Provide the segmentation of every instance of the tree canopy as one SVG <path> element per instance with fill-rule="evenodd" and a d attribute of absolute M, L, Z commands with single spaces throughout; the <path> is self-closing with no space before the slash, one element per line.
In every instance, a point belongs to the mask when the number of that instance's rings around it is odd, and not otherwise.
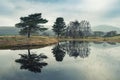
<path fill-rule="evenodd" d="M 70 22 L 65 32 L 65 36 L 68 37 L 77 38 L 82 37 L 80 38 L 91 36 L 91 26 L 89 22 L 85 20 L 80 21 L 82 22 L 76 21 L 74 21 Z"/>
<path fill-rule="evenodd" d="M 53 30 L 58 37 L 65 31 L 66 26 L 63 18 L 62 17 L 58 17 L 56 20 L 56 21 L 52 27 L 53 27 Z"/>
<path fill-rule="evenodd" d="M 20 20 L 21 20 L 20 23 L 15 24 L 15 25 L 17 28 L 21 28 L 20 32 L 18 32 L 22 35 L 26 35 L 27 34 L 29 39 L 29 36 L 30 38 L 31 33 L 37 33 L 37 31 L 43 31 L 48 29 L 43 27 L 44 26 L 38 25 L 40 24 L 44 24 L 48 22 L 48 20 L 44 19 L 43 19 L 41 15 L 43 14 L 39 13 L 36 13 L 34 14 L 29 15 L 26 17 L 21 17 Z"/>

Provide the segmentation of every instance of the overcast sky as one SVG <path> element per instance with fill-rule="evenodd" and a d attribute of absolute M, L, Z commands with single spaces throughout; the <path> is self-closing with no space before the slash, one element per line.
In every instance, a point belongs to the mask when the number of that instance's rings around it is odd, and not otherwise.
<path fill-rule="evenodd" d="M 30 14 L 37 13 L 42 13 L 42 17 L 50 21 L 45 25 L 53 25 L 53 22 L 55 22 L 56 17 L 63 17 L 67 25 L 70 22 L 68 21 L 80 20 L 78 21 L 84 20 L 88 20 L 92 26 L 103 25 L 101 24 L 107 25 L 111 25 L 120 27 L 120 0 L 0 0 L 0 26 L 13 26 L 21 20 L 18 19 L 22 16 L 26 16 Z"/>

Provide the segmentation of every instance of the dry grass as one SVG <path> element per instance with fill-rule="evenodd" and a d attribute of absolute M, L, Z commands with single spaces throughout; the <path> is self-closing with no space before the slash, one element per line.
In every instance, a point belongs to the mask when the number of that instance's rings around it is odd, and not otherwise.
<path fill-rule="evenodd" d="M 61 41 L 69 41 L 73 40 L 78 41 L 84 41 L 95 42 L 93 41 L 98 42 L 120 42 L 120 36 L 117 36 L 113 37 L 105 37 L 107 38 L 99 37 L 94 37 L 82 38 L 75 39 L 71 38 L 67 38 L 59 39 Z"/>
<path fill-rule="evenodd" d="M 33 36 L 30 38 L 28 38 L 24 36 L 0 36 L 0 47 L 1 49 L 5 48 L 9 48 L 19 46 L 17 47 L 22 46 L 30 45 L 33 46 L 37 46 L 42 47 L 40 46 L 45 46 L 57 43 L 58 41 L 56 38 L 52 37 L 37 36 Z M 81 38 L 76 39 L 68 38 L 60 38 L 59 41 L 64 41 L 68 40 L 68 41 L 72 40 L 81 41 L 85 41 L 94 42 L 92 41 L 99 42 L 120 42 L 120 36 L 116 36 L 114 37 L 109 37 L 105 38 L 99 37 L 95 37 Z"/>
<path fill-rule="evenodd" d="M 33 36 L 30 38 L 28 38 L 24 36 L 0 36 L 0 48 L 4 48 L 16 46 L 24 46 L 28 45 L 37 46 L 44 46 L 56 43 L 59 41 L 55 38 L 51 37 L 49 37 L 37 36 Z"/>

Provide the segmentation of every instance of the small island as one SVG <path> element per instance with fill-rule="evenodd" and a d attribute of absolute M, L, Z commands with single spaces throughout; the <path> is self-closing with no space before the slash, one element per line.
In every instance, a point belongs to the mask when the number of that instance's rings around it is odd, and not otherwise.
<path fill-rule="evenodd" d="M 51 30 L 54 35 L 50 35 L 49 31 L 48 33 L 47 30 L 49 28 L 45 28 L 44 25 L 40 25 L 43 24 L 44 24 L 48 22 L 48 20 L 42 18 L 42 13 L 34 13 L 36 14 L 31 14 L 25 17 L 21 17 L 20 20 L 20 22 L 16 24 L 15 25 L 16 28 L 19 28 L 19 35 L 18 35 L 0 36 L 0 47 L 1 49 L 5 49 L 15 47 L 21 47 L 30 46 L 42 47 L 57 43 L 61 41 L 79 41 L 96 42 L 120 42 L 120 34 L 119 34 L 115 31 L 111 31 L 104 33 L 106 32 L 98 31 L 94 31 L 91 29 L 91 25 L 89 21 L 83 20 L 80 23 L 78 20 L 72 21 L 68 24 L 66 24 L 63 17 L 60 17 L 56 18 L 56 20 L 53 26 L 49 26 L 53 28 Z M 43 34 L 40 34 L 41 33 Z"/>

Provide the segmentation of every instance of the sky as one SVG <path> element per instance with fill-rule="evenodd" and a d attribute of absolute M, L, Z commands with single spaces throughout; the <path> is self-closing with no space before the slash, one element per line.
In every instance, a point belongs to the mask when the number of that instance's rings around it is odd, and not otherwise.
<path fill-rule="evenodd" d="M 79 20 L 77 21 L 85 20 L 89 21 L 92 27 L 94 26 L 101 25 L 110 25 L 120 27 L 120 0 L 0 0 L 0 26 L 14 26 L 16 23 L 20 22 L 20 17 L 28 16 L 30 14 L 38 13 L 42 13 L 42 17 L 48 20 L 49 22 L 45 24 L 48 25 L 53 25 L 57 17 L 63 17 L 67 25 L 70 21 L 72 21 Z"/>

